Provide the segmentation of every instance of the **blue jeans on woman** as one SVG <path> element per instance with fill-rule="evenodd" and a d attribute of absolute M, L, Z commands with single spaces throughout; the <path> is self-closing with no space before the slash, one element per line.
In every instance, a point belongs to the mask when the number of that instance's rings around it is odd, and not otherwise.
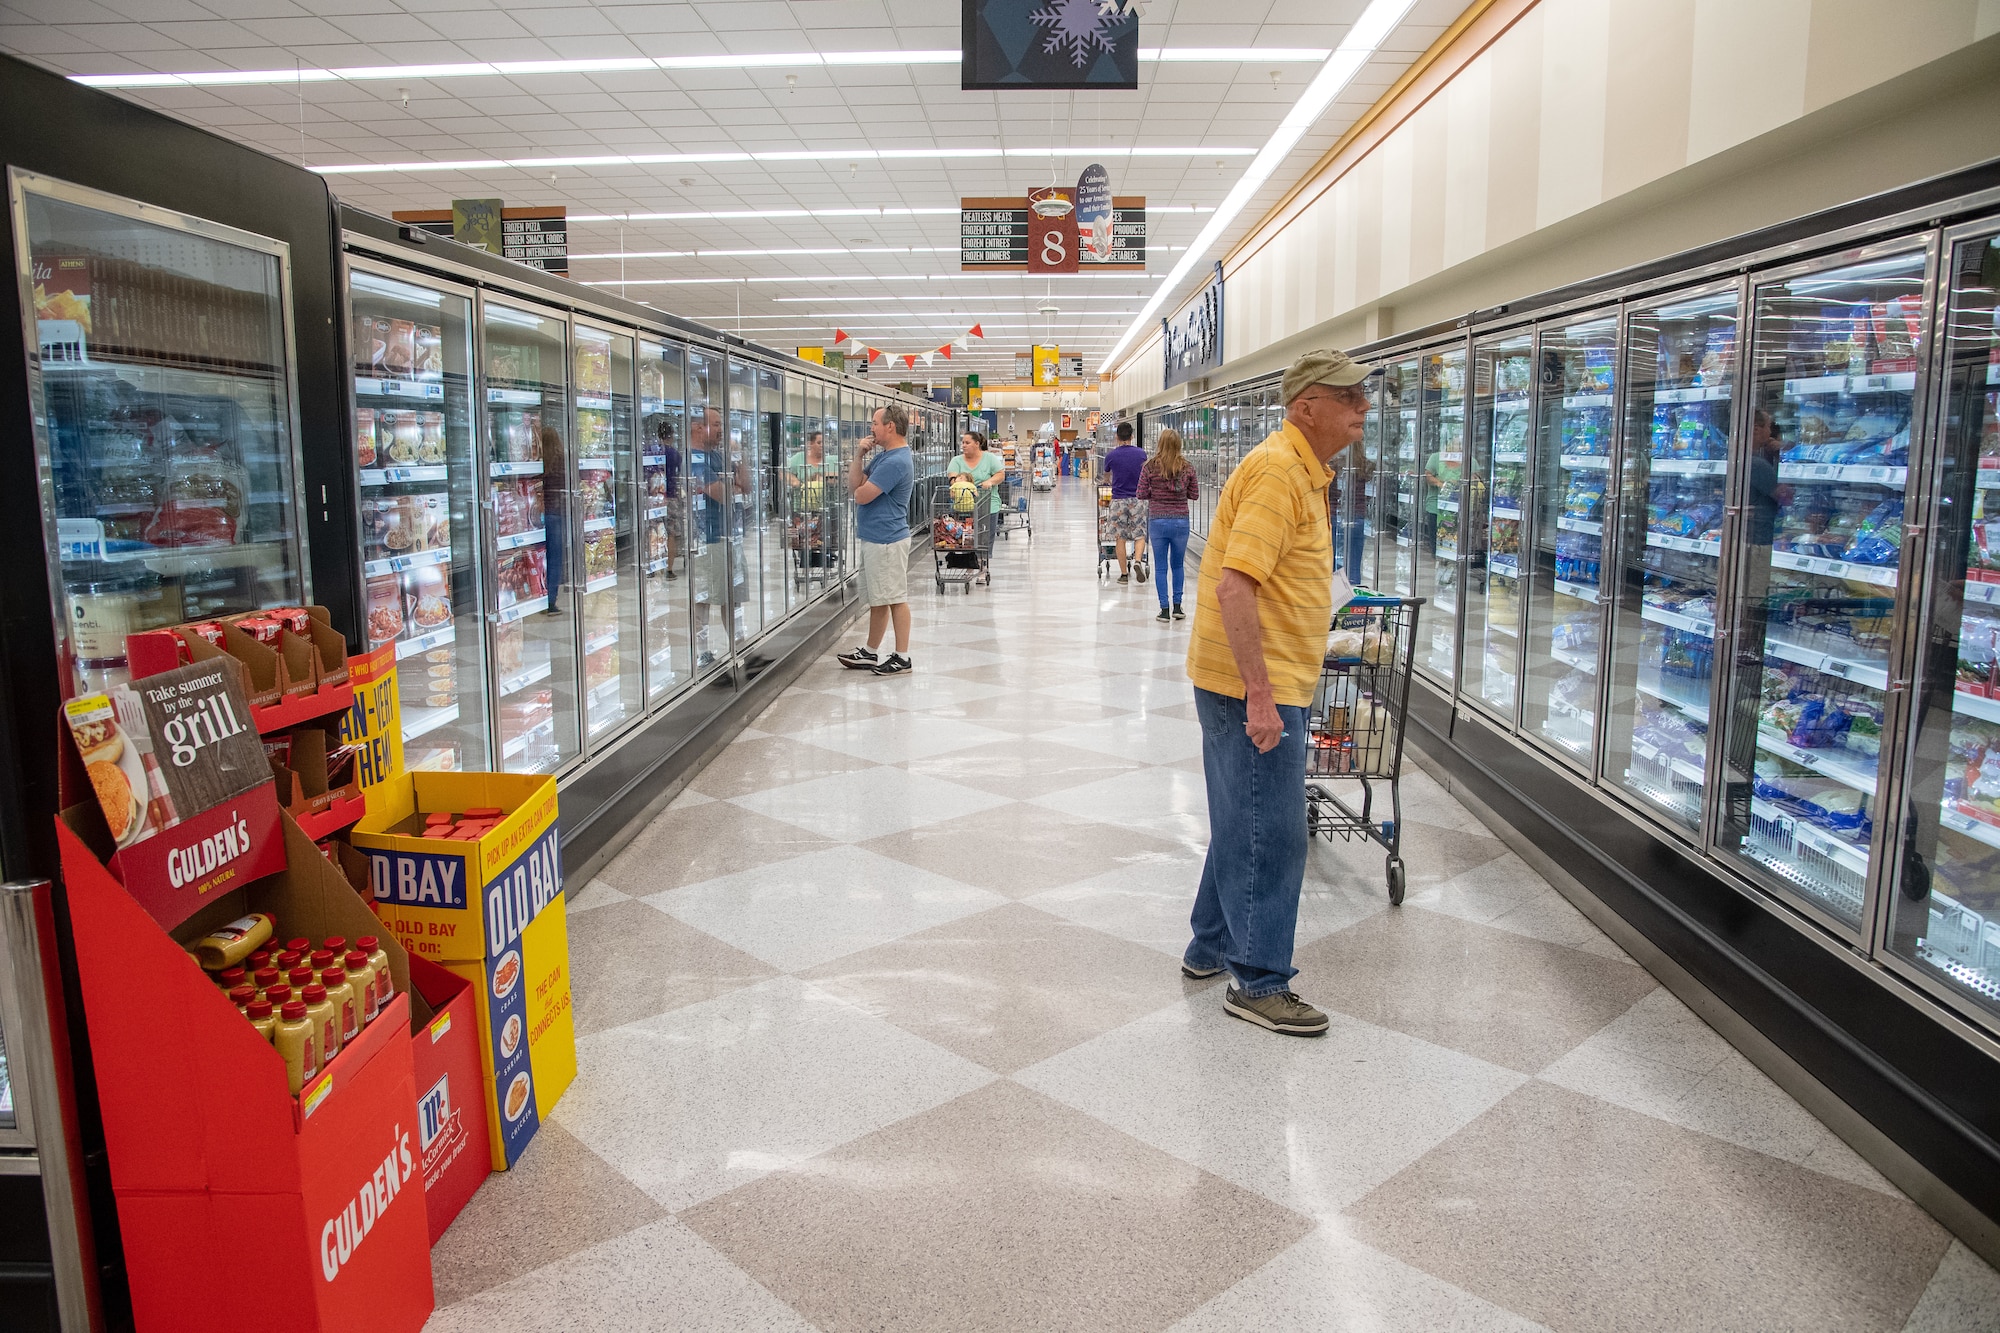
<path fill-rule="evenodd" d="M 1305 784 L 1308 708 L 1301 706 L 1277 705 L 1286 734 L 1272 750 L 1260 754 L 1246 732 L 1246 701 L 1195 688 L 1197 719 L 1201 728 L 1210 830 L 1209 847 L 1191 917 L 1192 938 L 1183 960 L 1196 971 L 1226 967 L 1242 997 L 1255 998 L 1285 991 L 1298 971 L 1291 964 L 1308 842 Z"/>
<path fill-rule="evenodd" d="M 1149 539 L 1153 556 L 1153 569 L 1157 595 L 1162 609 L 1168 609 L 1169 563 L 1171 567 L 1172 604 L 1177 605 L 1182 601 L 1185 556 L 1190 532 L 1189 520 L 1186 516 L 1164 517 L 1149 520 Z"/>

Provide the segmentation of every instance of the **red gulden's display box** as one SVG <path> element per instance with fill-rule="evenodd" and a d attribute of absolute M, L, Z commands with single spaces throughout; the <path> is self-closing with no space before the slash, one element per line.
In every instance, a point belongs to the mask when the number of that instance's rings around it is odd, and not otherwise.
<path fill-rule="evenodd" d="M 408 956 L 413 989 L 429 1005 L 434 1017 L 412 1031 L 419 1141 L 431 1244 L 435 1244 L 492 1170 L 490 1139 L 484 1103 L 484 1075 L 479 1038 L 480 1008 L 471 983 L 418 955 Z"/>
<path fill-rule="evenodd" d="M 412 1022 L 427 1028 L 434 1016 L 412 991 L 408 956 L 289 816 L 283 817 L 286 870 L 226 893 L 167 933 L 102 864 L 110 841 L 96 806 L 67 810 L 58 828 L 62 867 L 136 1324 L 142 1330 L 210 1330 L 235 1324 L 324 1333 L 417 1333 L 434 1307 L 413 1053 Z M 282 1058 L 188 954 L 187 945 L 227 922 L 253 912 L 270 915 L 282 934 L 311 937 L 376 935 L 389 958 L 395 993 L 380 1015 L 293 1096 Z"/>

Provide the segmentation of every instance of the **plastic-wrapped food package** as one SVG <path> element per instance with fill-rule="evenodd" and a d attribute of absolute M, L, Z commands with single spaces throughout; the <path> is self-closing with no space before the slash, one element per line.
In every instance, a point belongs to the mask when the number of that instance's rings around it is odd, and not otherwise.
<path fill-rule="evenodd" d="M 1881 566 L 1893 565 L 1899 562 L 1902 536 L 1903 501 L 1900 495 L 1878 504 L 1861 522 L 1843 553 L 1843 558 L 1854 563 Z"/>

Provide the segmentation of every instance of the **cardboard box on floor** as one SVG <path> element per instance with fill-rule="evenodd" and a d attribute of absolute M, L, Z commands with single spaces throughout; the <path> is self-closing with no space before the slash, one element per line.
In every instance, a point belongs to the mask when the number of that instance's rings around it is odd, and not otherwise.
<path fill-rule="evenodd" d="M 480 1019 L 476 985 L 420 957 L 408 958 L 414 994 L 427 1002 L 434 1016 L 412 1032 L 418 1127 L 430 1240 L 434 1246 L 491 1171 L 491 1141 L 482 1090 L 486 1084 L 478 1027 Z"/>
<path fill-rule="evenodd" d="M 575 1076 L 575 1044 L 558 836 L 556 783 L 552 778 L 523 775 L 424 772 L 404 775 L 369 788 L 369 811 L 350 836 L 355 849 L 367 857 L 377 913 L 407 950 L 473 983 L 479 1015 L 478 1033 L 488 1078 L 485 1084 L 492 1167 L 510 1168 Z M 475 841 L 458 842 L 411 836 L 411 825 L 432 812 L 459 813 L 483 807 L 507 812 L 489 834 Z"/>
<path fill-rule="evenodd" d="M 411 1049 L 413 1000 L 407 955 L 288 815 L 283 821 L 287 868 L 218 898 L 166 933 L 102 864 L 110 842 L 96 806 L 65 811 L 57 832 L 136 1325 L 147 1330 L 207 1330 L 236 1321 L 291 1330 L 419 1330 L 433 1307 L 426 1210 L 418 1186 L 418 1118 Z M 282 936 L 381 935 L 397 993 L 378 1018 L 294 1097 L 281 1058 L 197 965 L 185 947 L 228 920 L 255 911 L 272 915 Z"/>

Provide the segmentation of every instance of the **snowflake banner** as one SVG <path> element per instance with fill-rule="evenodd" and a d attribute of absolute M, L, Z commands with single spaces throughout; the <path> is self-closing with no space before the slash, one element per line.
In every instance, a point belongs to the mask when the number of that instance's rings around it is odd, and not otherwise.
<path fill-rule="evenodd" d="M 963 0 L 962 88 L 967 89 L 1137 89 L 1138 83 L 1139 12 L 1132 0 Z"/>

